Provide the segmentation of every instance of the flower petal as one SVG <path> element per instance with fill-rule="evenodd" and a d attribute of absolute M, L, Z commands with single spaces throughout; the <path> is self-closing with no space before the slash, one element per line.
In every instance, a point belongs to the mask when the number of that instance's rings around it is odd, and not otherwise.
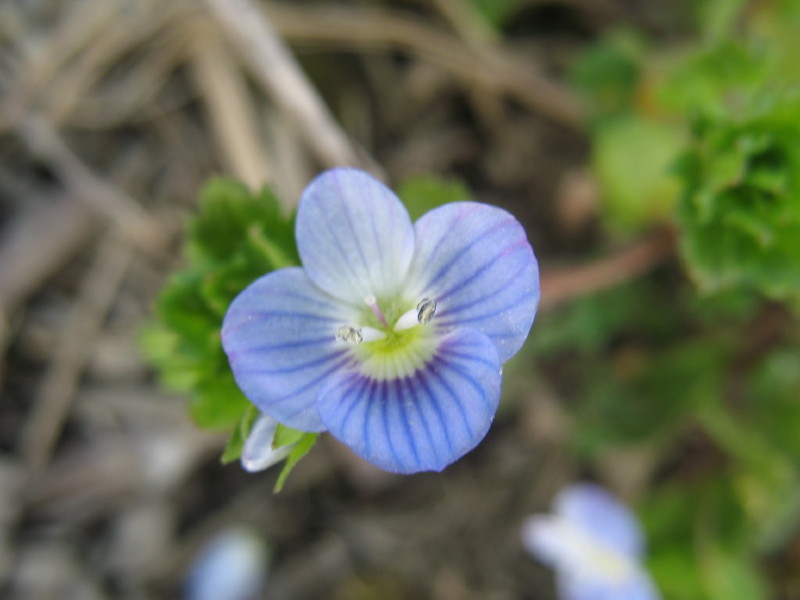
<path fill-rule="evenodd" d="M 304 191 L 297 211 L 296 236 L 300 256 L 309 276 L 318 287 L 336 297 L 362 305 L 366 297 L 373 296 L 379 299 L 395 295 L 403 281 L 413 254 L 414 244 L 414 230 L 405 207 L 390 189 L 366 173 L 352 168 L 338 168 L 321 173 Z"/>
<path fill-rule="evenodd" d="M 262 414 L 255 421 L 243 447 L 240 461 L 244 469 L 250 472 L 256 472 L 264 470 L 286 458 L 292 450 L 292 446 L 282 446 L 278 448 L 273 448 L 273 441 L 277 428 L 278 422 L 268 415 Z"/>
<path fill-rule="evenodd" d="M 540 298 L 538 265 L 523 228 L 513 216 L 500 208 L 473 202 L 458 202 L 445 205 L 423 215 L 415 224 L 416 249 L 409 272 L 407 288 L 415 298 L 428 297 L 437 301 L 437 323 L 441 326 L 474 328 L 486 334 L 496 345 L 501 363 L 505 362 L 519 350 L 528 335 Z"/>
<path fill-rule="evenodd" d="M 500 365 L 494 345 L 486 336 L 474 330 L 459 329 L 441 339 L 433 355 L 424 366 L 408 376 L 388 379 L 377 379 L 364 375 L 356 368 L 340 373 L 329 379 L 320 393 L 318 405 L 320 416 L 331 433 L 364 459 L 387 471 L 406 473 L 441 470 L 476 446 L 488 431 L 498 405 L 501 384 Z"/>
<path fill-rule="evenodd" d="M 605 489 L 597 485 L 588 483 L 578 483 L 562 490 L 556 498 L 554 505 L 556 513 L 603 545 L 627 556 L 637 558 L 642 555 L 644 543 L 639 525 L 634 514 Z"/>
<path fill-rule="evenodd" d="M 336 328 L 354 318 L 350 308 L 317 289 L 302 269 L 294 267 L 273 272 L 257 280 L 234 299 L 225 317 L 222 332 L 222 341 L 237 383 L 246 396 L 264 413 L 292 428 L 304 431 L 324 431 L 324 426 L 316 410 L 316 400 L 319 389 L 330 374 L 353 361 L 347 349 L 335 341 Z"/>
<path fill-rule="evenodd" d="M 263 541 L 251 531 L 238 527 L 231 527 L 216 536 L 204 547 L 192 566 L 186 583 L 185 598 L 189 600 L 245 600 L 260 597 L 267 572 L 267 549 Z"/>
<path fill-rule="evenodd" d="M 565 600 L 659 600 L 661 596 L 648 573 L 640 568 L 636 568 L 626 578 L 615 581 L 600 579 L 584 574 L 579 574 L 560 572 L 557 581 L 559 592 L 559 597 Z"/>

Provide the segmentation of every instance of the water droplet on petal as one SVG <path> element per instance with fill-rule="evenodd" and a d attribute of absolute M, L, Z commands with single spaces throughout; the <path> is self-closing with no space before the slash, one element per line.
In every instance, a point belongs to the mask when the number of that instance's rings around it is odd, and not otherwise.
<path fill-rule="evenodd" d="M 417 305 L 417 318 L 420 324 L 428 323 L 435 315 L 437 307 L 437 303 L 429 298 L 423 298 Z"/>
<path fill-rule="evenodd" d="M 351 344 L 360 344 L 363 340 L 363 336 L 360 329 L 351 325 L 343 325 L 338 328 L 335 334 L 337 340 Z"/>

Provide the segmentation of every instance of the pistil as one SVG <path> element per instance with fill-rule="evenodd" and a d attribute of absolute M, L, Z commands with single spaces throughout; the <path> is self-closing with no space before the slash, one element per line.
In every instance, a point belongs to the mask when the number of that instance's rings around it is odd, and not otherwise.
<path fill-rule="evenodd" d="M 389 325 L 385 317 L 378 306 L 376 297 L 374 295 L 370 295 L 365 297 L 364 301 L 371 309 L 375 315 L 383 325 L 384 327 L 389 328 Z"/>

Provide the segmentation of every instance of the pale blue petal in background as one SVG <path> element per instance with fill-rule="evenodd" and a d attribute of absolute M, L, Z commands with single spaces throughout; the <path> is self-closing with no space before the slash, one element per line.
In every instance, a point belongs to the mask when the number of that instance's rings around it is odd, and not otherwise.
<path fill-rule="evenodd" d="M 267 554 L 264 542 L 253 533 L 237 526 L 223 531 L 215 537 L 203 548 L 190 569 L 186 585 L 185 600 L 255 600 L 260 598 L 267 572 Z"/>
<path fill-rule="evenodd" d="M 636 517 L 630 510 L 603 487 L 589 483 L 581 483 L 573 485 L 559 493 L 554 502 L 555 512 L 605 545 L 625 555 L 636 557 L 640 557 L 644 549 L 643 537 Z"/>
<path fill-rule="evenodd" d="M 321 173 L 304 191 L 298 207 L 296 225 L 296 238 L 301 260 L 308 274 L 318 287 L 337 297 L 362 306 L 366 297 L 372 295 L 380 300 L 396 295 L 403 282 L 414 250 L 414 230 L 405 207 L 390 189 L 366 173 L 355 169 L 338 168 Z"/>
<path fill-rule="evenodd" d="M 422 216 L 415 224 L 416 248 L 406 287 L 411 295 L 430 297 L 438 302 L 436 322 L 442 327 L 467 327 L 476 329 L 487 335 L 496 345 L 501 363 L 505 362 L 521 348 L 531 328 L 540 297 L 538 265 L 523 228 L 513 216 L 500 208 L 473 202 L 455 202 L 435 209 Z"/>
<path fill-rule="evenodd" d="M 346 444 L 358 455 L 387 471 L 402 473 L 425 471 L 439 471 L 476 446 L 488 431 L 498 406 L 501 380 L 500 365 L 494 345 L 486 336 L 474 330 L 460 329 L 443 338 L 429 364 L 408 377 L 380 381 L 363 376 L 357 369 L 341 372 L 332 377 L 320 393 L 319 412 L 330 433 Z"/>
<path fill-rule="evenodd" d="M 661 597 L 649 575 L 642 568 L 637 568 L 625 578 L 617 581 L 612 581 L 595 578 L 590 576 L 578 577 L 568 574 L 560 575 L 557 581 L 557 589 L 562 600 L 660 600 Z"/>

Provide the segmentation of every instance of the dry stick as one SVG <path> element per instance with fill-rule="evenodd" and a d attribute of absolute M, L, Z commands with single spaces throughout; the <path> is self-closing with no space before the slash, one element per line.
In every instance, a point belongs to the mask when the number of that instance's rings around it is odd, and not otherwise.
<path fill-rule="evenodd" d="M 66 145 L 60 136 L 49 123 L 40 118 L 29 117 L 20 124 L 19 132 L 22 139 L 28 146 L 32 152 L 48 163 L 56 172 L 73 195 L 97 213 L 106 217 L 117 226 L 119 233 L 132 241 L 143 250 L 151 254 L 158 254 L 167 244 L 167 234 L 158 222 L 153 219 L 135 200 L 122 191 L 105 182 L 89 170 L 85 165 Z"/>
<path fill-rule="evenodd" d="M 675 233 L 670 230 L 660 230 L 649 237 L 617 252 L 591 262 L 571 267 L 556 269 L 544 272 L 541 277 L 541 308 L 550 308 L 562 303 L 605 289 L 634 278 L 646 272 L 672 255 L 675 247 Z"/>
<path fill-rule="evenodd" d="M 238 47 L 254 74 L 282 111 L 290 117 L 319 161 L 327 167 L 364 164 L 365 160 L 353 147 L 346 135 L 330 114 L 322 99 L 306 78 L 295 59 L 275 32 L 258 5 L 251 0 L 205 0 L 215 15 L 229 33 L 232 41 Z M 376 165 L 368 165 L 374 169 Z"/>
<path fill-rule="evenodd" d="M 59 199 L 44 201 L 24 210 L 7 225 L 0 236 L 0 312 L 9 313 L 39 288 L 44 281 L 79 249 L 95 229 L 97 223 L 92 212 L 70 195 L 65 195 Z"/>
<path fill-rule="evenodd" d="M 207 107 L 214 135 L 219 145 L 221 157 L 233 174 L 253 189 L 258 189 L 270 180 L 269 162 L 259 134 L 259 126 L 252 100 L 237 64 L 230 57 L 225 46 L 218 37 L 218 32 L 212 27 L 198 28 L 198 42 L 193 45 L 191 60 L 192 71 Z"/>
<path fill-rule="evenodd" d="M 57 341 L 53 357 L 35 401 L 34 407 L 23 433 L 21 451 L 29 468 L 33 471 L 38 470 L 48 461 L 62 428 L 78 385 L 80 376 L 92 350 L 92 342 L 99 334 L 107 314 L 117 294 L 133 255 L 130 243 L 120 239 L 118 232 L 112 229 L 106 236 L 98 249 L 95 261 L 83 281 L 68 320 Z"/>
<path fill-rule="evenodd" d="M 568 90 L 537 71 L 536 65 L 499 51 L 486 55 L 476 53 L 456 38 L 418 19 L 381 10 L 303 6 L 300 8 L 274 4 L 269 7 L 269 14 L 278 31 L 289 41 L 333 44 L 349 49 L 401 50 L 447 70 L 470 86 L 475 85 L 509 95 L 530 108 L 572 129 L 580 129 L 583 122 L 583 112 L 576 97 Z"/>

